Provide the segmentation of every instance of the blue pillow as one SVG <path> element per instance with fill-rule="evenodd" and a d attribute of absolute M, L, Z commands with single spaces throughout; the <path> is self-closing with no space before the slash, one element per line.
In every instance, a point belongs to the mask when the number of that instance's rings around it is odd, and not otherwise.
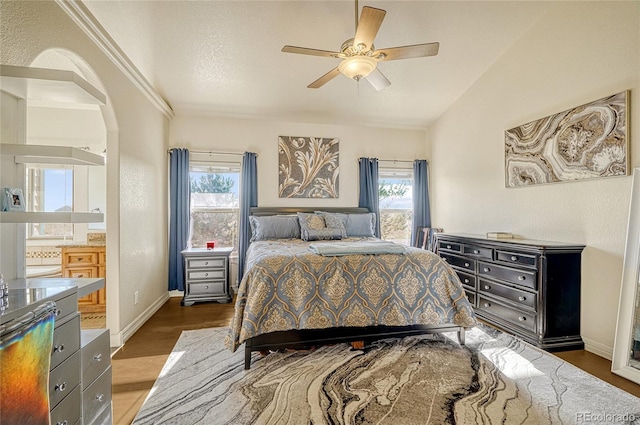
<path fill-rule="evenodd" d="M 375 231 L 376 215 L 373 213 L 363 213 L 361 214 L 347 214 L 346 230 L 347 236 L 364 237 L 375 237 Z"/>
<path fill-rule="evenodd" d="M 299 221 L 297 215 L 276 215 L 272 216 L 250 216 L 250 224 L 252 231 L 251 241 L 256 241 L 272 239 L 296 239 L 301 237 Z"/>
<path fill-rule="evenodd" d="M 327 228 L 320 229 L 306 229 L 302 230 L 302 239 L 306 241 L 327 240 L 338 240 L 342 239 L 342 233 L 341 229 L 337 228 Z"/>

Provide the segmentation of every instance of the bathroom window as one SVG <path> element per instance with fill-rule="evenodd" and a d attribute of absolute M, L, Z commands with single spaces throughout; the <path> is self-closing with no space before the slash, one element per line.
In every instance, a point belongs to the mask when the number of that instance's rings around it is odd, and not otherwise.
<path fill-rule="evenodd" d="M 74 171 L 72 166 L 35 164 L 29 164 L 26 168 L 26 206 L 28 211 L 39 212 L 73 212 L 73 191 Z M 28 238 L 33 239 L 43 238 L 58 239 L 73 237 L 73 223 L 30 223 L 28 229 Z"/>

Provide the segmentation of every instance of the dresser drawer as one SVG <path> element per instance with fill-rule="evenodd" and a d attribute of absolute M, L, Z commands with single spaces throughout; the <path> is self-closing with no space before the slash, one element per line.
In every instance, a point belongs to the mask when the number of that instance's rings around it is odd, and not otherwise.
<path fill-rule="evenodd" d="M 80 369 L 79 365 L 80 359 L 80 352 L 76 350 L 76 352 L 50 372 L 49 379 L 49 391 L 50 407 L 56 406 L 62 399 L 73 391 L 80 383 Z"/>
<path fill-rule="evenodd" d="M 197 279 L 224 279 L 225 275 L 225 270 L 199 270 L 197 271 L 193 270 L 189 270 L 186 277 L 190 280 Z"/>
<path fill-rule="evenodd" d="M 536 299 L 536 294 L 494 282 L 480 279 L 478 289 L 480 293 L 484 293 L 500 297 L 515 303 L 525 308 L 531 309 L 535 311 L 537 306 Z"/>
<path fill-rule="evenodd" d="M 98 260 L 99 264 L 106 264 L 106 252 L 98 252 Z"/>
<path fill-rule="evenodd" d="M 472 259 L 465 258 L 450 254 L 442 253 L 441 257 L 451 265 L 457 267 L 469 270 L 473 272 L 475 269 L 476 261 Z"/>
<path fill-rule="evenodd" d="M 78 306 L 78 300 L 77 293 L 74 294 L 56 301 L 55 300 L 56 305 L 55 316 L 55 325 L 57 326 L 63 322 L 60 320 L 74 313 L 77 312 Z"/>
<path fill-rule="evenodd" d="M 108 329 L 88 329 L 81 331 L 81 356 L 82 378 L 82 386 L 84 390 L 103 373 L 110 365 L 110 338 Z"/>
<path fill-rule="evenodd" d="M 63 262 L 68 266 L 76 266 L 91 265 L 98 264 L 98 252 L 66 252 L 64 255 Z"/>
<path fill-rule="evenodd" d="M 461 247 L 462 247 L 460 243 L 457 243 L 445 241 L 438 241 L 438 250 L 444 250 L 457 252 L 461 252 Z"/>
<path fill-rule="evenodd" d="M 103 409 L 111 403 L 112 397 L 112 371 L 110 365 L 97 380 L 96 380 L 83 391 L 82 396 L 82 412 L 83 422 L 88 424 L 93 422 L 94 420 Z"/>
<path fill-rule="evenodd" d="M 459 272 L 461 271 L 456 271 L 457 274 L 463 286 L 468 287 L 474 289 L 476 288 L 476 277 L 473 275 L 467 273 Z"/>
<path fill-rule="evenodd" d="M 500 250 L 496 250 L 496 260 L 516 265 L 520 265 L 535 268 L 537 267 L 537 262 L 538 256 L 534 255 L 518 253 Z"/>
<path fill-rule="evenodd" d="M 536 315 L 533 313 L 526 313 L 514 308 L 509 307 L 479 294 L 478 297 L 478 310 L 488 313 L 496 317 L 500 318 L 529 331 L 536 332 Z"/>
<path fill-rule="evenodd" d="M 187 259 L 187 268 L 225 268 L 226 258 L 224 257 L 214 257 L 212 258 L 205 258 L 191 259 Z"/>
<path fill-rule="evenodd" d="M 67 321 L 60 325 L 55 327 L 53 337 L 53 345 L 52 349 L 50 369 L 52 369 L 59 365 L 80 348 L 80 316 L 77 312 L 76 315 L 72 320 Z"/>
<path fill-rule="evenodd" d="M 220 281 L 216 282 L 198 283 L 191 283 L 188 285 L 189 289 L 189 295 L 204 295 L 202 296 L 208 295 L 225 294 L 225 281 Z"/>
<path fill-rule="evenodd" d="M 110 402 L 94 419 L 93 421 L 89 422 L 84 422 L 84 425 L 113 425 L 112 410 L 112 405 Z"/>
<path fill-rule="evenodd" d="M 478 275 L 490 277 L 502 280 L 521 286 L 537 290 L 537 281 L 536 279 L 537 275 L 536 271 L 516 269 L 496 265 L 491 263 L 479 262 L 478 267 Z"/>
<path fill-rule="evenodd" d="M 50 413 L 51 425 L 71 425 L 77 423 L 81 417 L 81 406 L 82 402 L 81 395 L 81 391 L 78 385 L 74 390 L 57 405 Z"/>
<path fill-rule="evenodd" d="M 476 303 L 476 296 L 475 292 L 467 290 L 465 290 L 465 293 L 471 305 L 471 306 L 475 308 L 477 306 Z"/>
<path fill-rule="evenodd" d="M 479 246 L 475 245 L 463 244 L 462 250 L 463 254 L 473 256 L 477 258 L 492 260 L 493 258 L 493 249 Z"/>

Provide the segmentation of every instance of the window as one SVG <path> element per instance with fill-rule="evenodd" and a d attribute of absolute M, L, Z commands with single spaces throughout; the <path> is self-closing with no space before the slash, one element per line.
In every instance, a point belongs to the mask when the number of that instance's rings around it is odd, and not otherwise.
<path fill-rule="evenodd" d="M 402 169 L 380 168 L 378 173 L 379 183 L 379 197 L 380 215 L 381 235 L 382 239 L 389 240 L 407 245 L 410 245 L 413 210 L 412 192 L 413 178 L 413 169 Z"/>
<path fill-rule="evenodd" d="M 220 163 L 212 162 L 204 163 L 190 162 L 190 177 L 191 193 L 190 204 L 191 227 L 189 244 L 193 247 L 205 247 L 207 241 L 215 241 L 217 246 L 233 247 L 237 251 L 239 222 L 239 187 L 240 163 Z"/>
<path fill-rule="evenodd" d="M 38 212 L 60 212 L 73 211 L 73 191 L 74 173 L 73 166 L 34 164 L 27 164 L 26 169 L 26 203 L 29 211 Z M 28 228 L 28 238 L 67 238 L 73 236 L 73 223 L 31 223 Z"/>

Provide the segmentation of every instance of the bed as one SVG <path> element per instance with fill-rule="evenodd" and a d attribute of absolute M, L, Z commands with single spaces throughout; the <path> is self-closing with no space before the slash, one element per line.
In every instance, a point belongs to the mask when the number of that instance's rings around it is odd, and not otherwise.
<path fill-rule="evenodd" d="M 399 250 L 363 230 L 362 223 L 368 224 L 364 216 L 375 217 L 362 208 L 324 208 L 321 212 L 310 209 L 268 208 L 252 208 L 253 237 L 246 256 L 245 274 L 239 286 L 234 313 L 226 341 L 227 347 L 234 351 L 245 343 L 245 370 L 250 368 L 252 351 L 307 348 L 325 344 L 360 341 L 367 343 L 377 339 L 427 333 L 456 332 L 460 343 L 464 345 L 464 330 L 476 324 L 474 313 L 455 272 L 439 257 L 430 251 L 404 246 Z M 311 220 L 317 220 L 319 214 L 328 228 L 311 231 L 305 225 Z M 351 249 L 362 248 L 357 255 L 338 249 L 346 245 Z M 337 236 L 334 226 L 341 219 L 342 223 Z M 277 229 L 261 224 L 278 222 Z M 254 222 L 265 231 L 257 235 Z M 297 234 L 294 222 L 300 226 Z"/>

